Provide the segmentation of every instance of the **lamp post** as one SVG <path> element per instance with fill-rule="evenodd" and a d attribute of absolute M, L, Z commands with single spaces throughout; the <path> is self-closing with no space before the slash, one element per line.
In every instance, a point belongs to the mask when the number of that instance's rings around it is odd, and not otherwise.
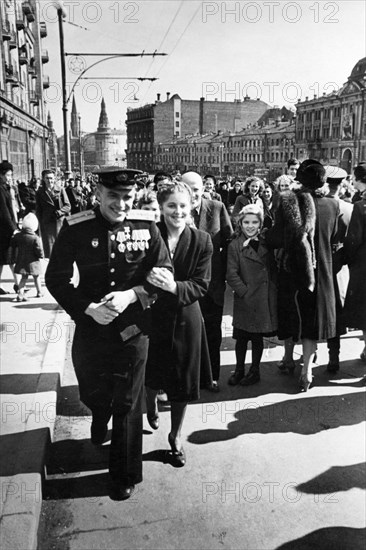
<path fill-rule="evenodd" d="M 66 17 L 66 12 L 63 4 L 63 0 L 58 0 L 56 4 L 59 30 L 60 50 L 61 70 L 62 92 L 62 103 L 63 119 L 64 141 L 65 171 L 65 176 L 67 180 L 71 172 L 70 144 L 68 122 L 68 106 L 66 82 L 66 66 L 65 61 L 64 38 L 63 22 Z"/>
<path fill-rule="evenodd" d="M 81 116 L 79 113 L 78 118 L 78 125 L 79 145 L 79 162 L 80 176 L 81 178 L 83 177 L 83 173 L 82 154 L 82 144 L 81 125 Z"/>

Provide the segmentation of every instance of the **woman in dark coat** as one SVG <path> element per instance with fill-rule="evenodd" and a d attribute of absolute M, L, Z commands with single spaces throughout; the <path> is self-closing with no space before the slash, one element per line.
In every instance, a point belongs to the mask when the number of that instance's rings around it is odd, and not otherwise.
<path fill-rule="evenodd" d="M 154 268 L 147 278 L 149 282 L 166 292 L 152 307 L 152 326 L 146 372 L 147 418 L 152 428 L 157 429 L 159 425 L 157 402 L 157 393 L 161 388 L 165 390 L 171 403 L 171 431 L 168 438 L 172 451 L 172 460 L 176 466 L 183 466 L 186 462 L 181 440 L 181 431 L 187 403 L 199 399 L 200 375 L 201 369 L 210 369 L 209 356 L 203 320 L 198 301 L 207 292 L 211 274 L 211 258 L 213 249 L 210 237 L 207 233 L 187 226 L 191 219 L 191 191 L 183 182 L 177 182 L 159 191 L 158 196 L 163 221 L 159 225 L 164 240 L 170 252 L 175 274 L 160 268 Z"/>
<path fill-rule="evenodd" d="M 347 326 L 363 330 L 364 348 L 361 354 L 361 359 L 366 362 L 366 164 L 361 164 L 355 168 L 354 172 L 355 178 L 354 186 L 360 192 L 361 200 L 357 201 L 354 206 L 347 234 L 344 243 L 344 249 L 347 262 L 349 266 L 350 279 L 345 301 L 345 319 Z"/>
<path fill-rule="evenodd" d="M 62 226 L 65 216 L 69 215 L 71 208 L 70 203 L 66 194 L 65 190 L 56 185 L 55 174 L 50 170 L 46 170 L 42 172 L 42 185 L 37 192 L 36 199 L 36 214 L 39 222 L 45 258 L 50 258 L 53 246 L 57 236 Z"/>
<path fill-rule="evenodd" d="M 325 181 L 325 170 L 321 164 L 311 160 L 307 160 L 304 167 L 300 166 L 296 177 L 302 185 L 302 189 L 296 192 L 290 191 L 281 194 L 274 227 L 266 234 L 267 243 L 274 247 L 283 249 L 283 270 L 287 272 L 295 290 L 294 299 L 298 314 L 299 336 L 302 340 L 304 365 L 301 372 L 300 387 L 301 391 L 308 391 L 312 381 L 312 366 L 318 340 L 333 338 L 336 334 L 336 305 L 332 263 L 332 243 L 336 236 L 338 212 L 338 204 L 334 199 L 324 197 L 316 190 L 323 186 Z M 279 313 L 279 324 L 283 318 Z M 286 298 L 282 295 L 279 300 Z"/>
<path fill-rule="evenodd" d="M 12 205 L 12 201 L 9 189 L 12 179 L 13 166 L 8 161 L 3 161 L 0 165 L 0 279 L 1 277 L 3 266 L 9 263 L 8 255 L 11 238 L 17 226 Z M 0 295 L 8 293 L 0 287 Z"/>

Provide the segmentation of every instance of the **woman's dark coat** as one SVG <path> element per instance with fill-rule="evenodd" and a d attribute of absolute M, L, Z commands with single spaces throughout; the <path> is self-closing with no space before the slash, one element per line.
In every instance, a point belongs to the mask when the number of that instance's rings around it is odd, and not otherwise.
<path fill-rule="evenodd" d="M 6 184 L 0 181 L 0 265 L 8 265 L 8 255 L 11 238 L 16 227 L 16 223 L 14 214 L 10 192 Z"/>
<path fill-rule="evenodd" d="M 44 186 L 41 186 L 37 192 L 36 199 L 36 213 L 39 222 L 45 258 L 50 258 L 53 245 L 62 226 L 65 216 L 69 215 L 71 208 L 70 203 L 66 194 L 65 190 L 61 189 L 57 194 L 52 194 L 46 190 Z"/>
<path fill-rule="evenodd" d="M 319 340 L 333 338 L 336 334 L 336 303 L 333 277 L 332 244 L 335 240 L 339 207 L 335 199 L 311 195 L 305 191 L 288 191 L 281 194 L 274 225 L 266 234 L 267 244 L 277 249 L 283 249 L 282 263 L 279 278 L 284 270 L 290 276 L 296 296 L 286 296 L 284 291 L 278 298 L 280 308 L 283 300 L 288 311 L 288 302 L 292 299 L 293 310 L 297 305 L 301 323 L 298 327 L 301 337 L 313 340 Z M 281 326 L 282 321 L 286 324 L 286 320 L 279 310 L 279 334 L 290 332 L 289 336 L 293 335 L 288 327 Z"/>
<path fill-rule="evenodd" d="M 366 331 L 366 199 L 362 199 L 354 204 L 354 206 L 348 231 L 344 243 L 344 249 L 350 273 L 350 279 L 345 302 L 345 321 L 348 327 L 356 328 L 361 330 Z"/>
<path fill-rule="evenodd" d="M 172 260 L 174 268 L 174 277 L 177 284 L 177 295 L 165 292 L 152 307 L 152 332 L 150 338 L 149 351 L 146 369 L 146 385 L 154 389 L 164 389 L 168 394 L 170 400 L 181 402 L 199 399 L 200 373 L 206 373 L 205 385 L 209 380 L 211 369 L 203 320 L 198 300 L 206 294 L 209 285 L 211 273 L 211 257 L 213 249 L 210 236 L 204 232 L 186 226 L 181 235 Z M 164 240 L 167 244 L 167 232 L 165 223 L 159 225 Z"/>

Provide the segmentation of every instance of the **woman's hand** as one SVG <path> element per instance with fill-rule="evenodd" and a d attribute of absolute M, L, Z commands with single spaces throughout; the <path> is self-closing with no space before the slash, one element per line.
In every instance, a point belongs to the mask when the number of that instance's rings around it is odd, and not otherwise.
<path fill-rule="evenodd" d="M 173 273 L 167 269 L 163 267 L 154 267 L 147 276 L 147 281 L 151 284 L 165 291 L 169 292 L 173 294 L 177 294 L 177 285 L 174 279 Z"/>

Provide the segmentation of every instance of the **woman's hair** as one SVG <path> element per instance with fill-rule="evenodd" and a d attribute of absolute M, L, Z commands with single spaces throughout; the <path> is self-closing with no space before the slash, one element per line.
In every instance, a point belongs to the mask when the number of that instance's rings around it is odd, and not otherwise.
<path fill-rule="evenodd" d="M 241 223 L 245 216 L 249 214 L 256 215 L 260 222 L 260 229 L 262 228 L 264 219 L 264 214 L 262 208 L 254 204 L 248 204 L 242 208 L 235 220 L 235 236 L 237 237 L 241 235 L 242 233 Z"/>
<path fill-rule="evenodd" d="M 148 192 L 143 193 L 141 197 L 139 199 L 137 203 L 137 208 L 141 209 L 142 206 L 151 204 L 152 203 L 157 200 L 157 193 L 153 191 L 146 191 Z"/>
<path fill-rule="evenodd" d="M 160 206 L 167 201 L 168 197 L 172 194 L 176 192 L 183 192 L 187 193 L 190 201 L 192 202 L 192 193 L 191 189 L 188 185 L 183 182 L 179 181 L 175 181 L 170 184 L 163 187 L 157 193 L 157 199 Z"/>
<path fill-rule="evenodd" d="M 247 178 L 244 184 L 243 194 L 248 194 L 249 192 L 249 187 L 251 183 L 255 182 L 259 184 L 260 185 L 258 193 L 259 194 L 261 193 L 264 187 L 264 181 L 259 178 L 255 176 L 254 176 Z"/>

